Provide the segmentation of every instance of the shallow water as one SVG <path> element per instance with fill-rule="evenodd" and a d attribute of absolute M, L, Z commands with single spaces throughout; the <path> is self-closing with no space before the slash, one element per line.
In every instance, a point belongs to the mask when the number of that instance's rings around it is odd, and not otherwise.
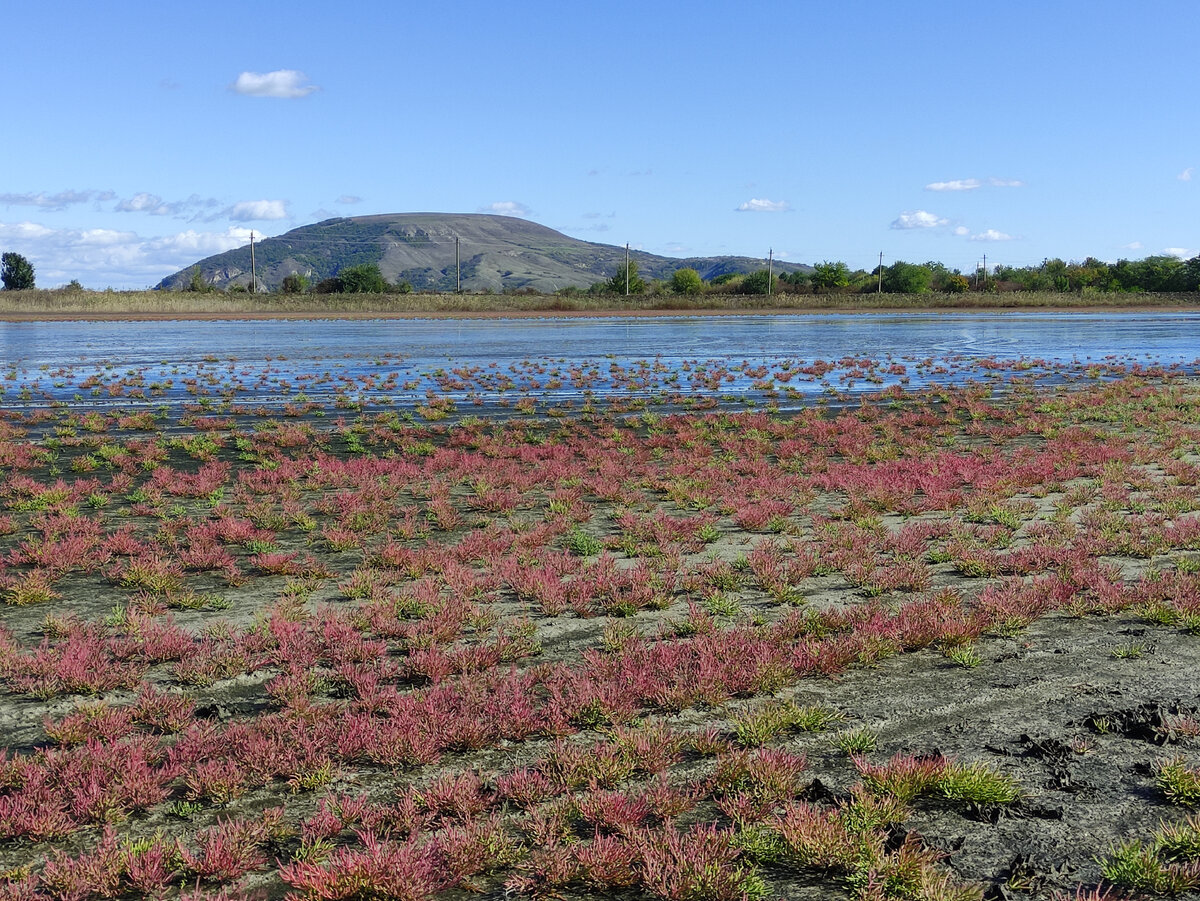
<path fill-rule="evenodd" d="M 1044 312 L 886 313 L 748 316 L 694 316 L 456 320 L 32 322 L 0 324 L 5 406 L 104 397 L 104 386 L 122 378 L 158 387 L 125 401 L 171 403 L 191 396 L 223 393 L 248 402 L 281 402 L 300 393 L 312 399 L 343 393 L 368 402 L 414 403 L 431 392 L 488 406 L 510 393 L 533 393 L 543 400 L 567 399 L 583 394 L 651 394 L 664 391 L 743 396 L 782 388 L 793 401 L 823 393 L 876 391 L 893 384 L 915 386 L 1011 372 L 1013 363 L 1056 377 L 1102 363 L 1195 368 L 1200 354 L 1200 314 L 1188 312 L 1048 313 Z M 796 368 L 819 361 L 835 364 L 828 372 L 800 373 Z M 570 366 L 589 375 L 587 382 L 567 378 Z M 456 379 L 445 375 L 452 368 L 468 374 Z"/>

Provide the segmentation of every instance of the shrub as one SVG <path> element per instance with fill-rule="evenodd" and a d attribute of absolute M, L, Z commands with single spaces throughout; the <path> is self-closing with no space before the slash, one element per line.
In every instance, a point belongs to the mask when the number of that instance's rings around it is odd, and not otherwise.
<path fill-rule="evenodd" d="M 300 294 L 305 292 L 309 286 L 309 280 L 304 276 L 294 273 L 292 273 L 284 277 L 281 286 L 282 293 L 287 294 Z"/>
<path fill-rule="evenodd" d="M 348 267 L 340 271 L 337 276 L 343 293 L 385 293 L 388 289 L 388 285 L 381 272 L 378 265 L 374 263 L 364 263 L 354 266 Z"/>
<path fill-rule="evenodd" d="M 773 292 L 775 279 L 767 270 L 759 270 L 745 276 L 740 285 L 740 294 L 766 295 Z"/>

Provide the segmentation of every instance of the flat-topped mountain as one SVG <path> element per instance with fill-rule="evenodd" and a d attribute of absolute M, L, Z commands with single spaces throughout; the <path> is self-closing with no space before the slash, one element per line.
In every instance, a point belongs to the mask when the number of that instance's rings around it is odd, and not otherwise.
<path fill-rule="evenodd" d="M 456 287 L 456 238 L 464 292 L 499 292 L 527 288 L 548 293 L 570 286 L 584 288 L 612 277 L 625 260 L 625 247 L 582 241 L 525 219 L 486 214 L 405 213 L 330 219 L 255 242 L 254 253 L 259 289 L 277 290 L 287 275 L 302 274 L 314 284 L 337 274 L 341 269 L 364 263 L 376 263 L 389 283 L 407 281 L 418 291 L 453 291 Z M 765 267 L 765 259 L 728 256 L 677 259 L 633 250 L 631 254 L 643 279 L 668 278 L 679 268 L 692 267 L 706 280 L 725 273 L 748 273 Z M 176 291 L 187 287 L 197 266 L 204 281 L 218 288 L 249 284 L 251 276 L 250 246 L 211 256 L 164 279 L 156 288 Z M 806 270 L 810 267 L 776 261 L 776 272 Z"/>

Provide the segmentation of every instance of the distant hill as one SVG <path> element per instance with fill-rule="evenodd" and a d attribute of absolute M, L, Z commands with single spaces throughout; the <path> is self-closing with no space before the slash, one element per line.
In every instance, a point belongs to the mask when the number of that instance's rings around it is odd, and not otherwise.
<path fill-rule="evenodd" d="M 484 214 L 405 213 L 330 219 L 255 242 L 255 262 L 259 289 L 277 290 L 285 277 L 296 272 L 316 283 L 356 264 L 377 263 L 388 282 L 409 281 L 417 291 L 452 291 L 456 288 L 455 239 L 459 242 L 463 291 L 503 291 L 530 288 L 547 294 L 568 286 L 584 288 L 612 277 L 624 260 L 625 247 L 582 241 L 524 219 Z M 220 288 L 249 284 L 251 274 L 250 245 L 201 260 L 161 281 L 157 289 L 179 290 L 187 287 L 197 266 L 206 282 Z M 693 267 L 707 280 L 725 273 L 748 273 L 765 267 L 763 259 L 727 256 L 680 259 L 633 251 L 641 277 L 667 279 L 677 268 Z M 776 272 L 807 271 L 812 267 L 775 261 Z"/>

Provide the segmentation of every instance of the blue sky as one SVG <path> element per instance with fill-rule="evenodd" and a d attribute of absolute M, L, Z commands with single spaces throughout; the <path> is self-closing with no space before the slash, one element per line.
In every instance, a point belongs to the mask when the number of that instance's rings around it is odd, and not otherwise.
<path fill-rule="evenodd" d="M 0 142 L 0 248 L 26 254 L 45 288 L 77 278 L 87 287 L 142 288 L 204 256 L 332 216 L 419 211 L 519 214 L 570 235 L 672 256 L 738 254 L 810 262 L 837 259 L 869 270 L 879 261 L 935 259 L 968 272 L 980 261 L 1031 266 L 1046 257 L 1113 259 L 1200 252 L 1200 119 L 1195 114 L 1200 9 L 1193 0 L 1138 3 L 1076 0 L 974 4 L 958 2 L 688 2 L 373 2 L 44 2 L 9 4 L 0 69 L 6 97 L 6 134 Z"/>

